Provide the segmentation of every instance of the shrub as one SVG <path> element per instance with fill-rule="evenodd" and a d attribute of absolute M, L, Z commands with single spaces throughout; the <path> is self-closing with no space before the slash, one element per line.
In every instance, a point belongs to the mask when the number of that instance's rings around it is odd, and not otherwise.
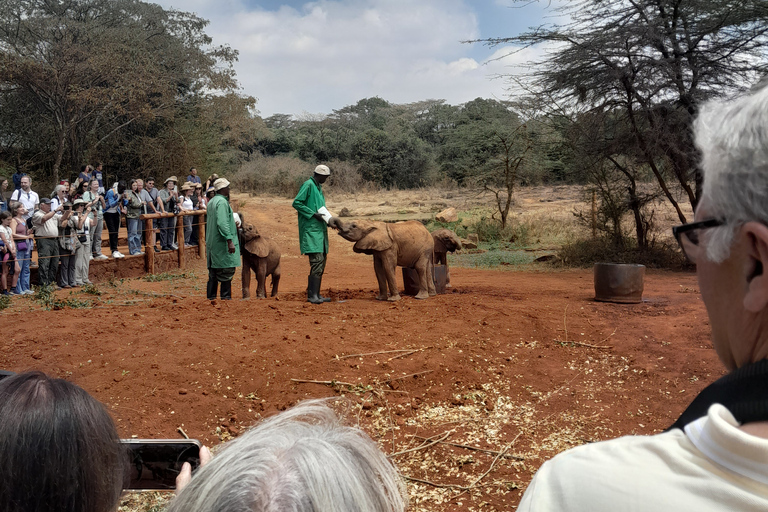
<path fill-rule="evenodd" d="M 589 267 L 599 262 L 642 264 L 651 268 L 661 268 L 677 270 L 689 270 L 693 268 L 676 246 L 672 246 L 666 243 L 658 243 L 644 250 L 637 249 L 636 240 L 629 238 L 625 239 L 622 247 L 617 246 L 607 239 L 603 238 L 578 240 L 564 245 L 558 253 L 561 265 L 567 267 Z"/>

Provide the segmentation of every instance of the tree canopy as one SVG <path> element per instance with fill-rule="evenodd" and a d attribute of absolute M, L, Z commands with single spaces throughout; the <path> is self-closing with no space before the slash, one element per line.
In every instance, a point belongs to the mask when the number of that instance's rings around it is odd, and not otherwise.
<path fill-rule="evenodd" d="M 214 147 L 236 145 L 245 132 L 254 132 L 259 126 L 246 126 L 254 120 L 250 111 L 256 100 L 238 97 L 233 65 L 238 53 L 227 46 L 213 46 L 204 31 L 207 21 L 190 13 L 164 9 L 158 5 L 136 0 L 0 0 L 0 157 L 27 169 L 41 169 L 57 179 L 62 168 L 75 169 L 88 160 L 118 158 L 122 166 L 163 174 L 169 152 L 176 156 L 176 165 L 189 164 L 189 149 L 208 135 L 194 128 L 191 118 L 210 128 L 211 122 L 219 127 L 220 140 L 213 141 Z M 204 113 L 224 104 L 235 106 L 226 122 Z M 236 111 L 240 121 L 234 122 L 231 115 Z M 179 143 L 183 132 L 185 143 Z"/>

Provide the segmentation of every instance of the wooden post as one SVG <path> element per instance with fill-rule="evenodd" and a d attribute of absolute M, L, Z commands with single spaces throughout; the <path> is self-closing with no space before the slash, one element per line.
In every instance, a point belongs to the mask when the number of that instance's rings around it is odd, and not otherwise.
<path fill-rule="evenodd" d="M 201 259 L 206 257 L 205 242 L 205 230 L 203 220 L 205 217 L 205 210 L 199 211 L 197 216 L 198 248 L 198 255 Z"/>
<path fill-rule="evenodd" d="M 182 269 L 184 264 L 184 244 L 185 246 L 184 237 L 184 217 L 182 213 L 175 216 L 176 220 L 176 243 L 178 247 L 178 265 L 179 269 Z"/>
<path fill-rule="evenodd" d="M 155 235 L 153 223 L 154 219 L 145 219 L 145 232 L 149 234 L 146 238 L 147 242 L 145 249 L 146 256 L 145 263 L 147 273 L 154 274 L 155 244 Z"/>

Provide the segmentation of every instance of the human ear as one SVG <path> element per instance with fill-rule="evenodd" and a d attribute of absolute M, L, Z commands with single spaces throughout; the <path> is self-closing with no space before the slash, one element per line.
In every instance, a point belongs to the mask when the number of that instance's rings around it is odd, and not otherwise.
<path fill-rule="evenodd" d="M 747 288 L 744 298 L 744 307 L 747 311 L 758 313 L 768 308 L 768 260 L 768 226 L 758 222 L 748 222 L 742 228 L 745 236 L 746 252 L 746 267 L 745 271 Z"/>

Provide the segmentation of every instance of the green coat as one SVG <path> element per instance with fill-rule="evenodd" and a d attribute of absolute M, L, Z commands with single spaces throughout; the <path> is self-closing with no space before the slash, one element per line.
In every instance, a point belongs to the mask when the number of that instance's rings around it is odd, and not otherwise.
<path fill-rule="evenodd" d="M 207 268 L 232 268 L 241 266 L 239 244 L 236 227 L 233 216 L 233 212 L 226 197 L 216 194 L 207 205 L 206 240 Z M 235 253 L 229 254 L 227 240 L 232 240 L 235 247 Z"/>
<path fill-rule="evenodd" d="M 326 223 L 313 217 L 320 207 L 326 206 L 321 186 L 311 177 L 303 183 L 293 203 L 293 207 L 297 210 L 300 242 L 300 250 L 302 255 L 312 253 L 329 253 L 329 242 Z"/>

